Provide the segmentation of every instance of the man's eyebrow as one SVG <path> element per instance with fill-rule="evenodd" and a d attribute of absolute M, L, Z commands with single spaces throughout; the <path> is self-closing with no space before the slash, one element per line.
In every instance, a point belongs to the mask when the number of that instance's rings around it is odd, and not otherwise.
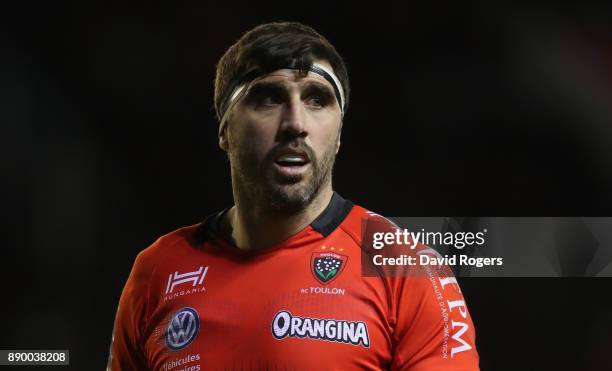
<path fill-rule="evenodd" d="M 246 100 L 258 99 L 259 96 L 264 95 L 271 94 L 277 97 L 286 97 L 287 91 L 285 86 L 282 82 L 268 81 L 263 81 L 261 82 L 256 82 L 248 88 L 246 95 Z"/>
<path fill-rule="evenodd" d="M 319 89 L 320 91 L 325 93 L 331 96 L 335 96 L 334 95 L 333 89 L 328 86 L 328 85 L 318 81 L 314 81 L 312 80 L 304 83 L 304 91 L 309 91 L 315 89 Z"/>
<path fill-rule="evenodd" d="M 286 85 L 283 83 L 279 81 L 262 81 L 260 82 L 256 82 L 249 88 L 254 89 L 281 89 L 285 89 Z"/>
<path fill-rule="evenodd" d="M 260 91 L 265 89 L 278 90 L 287 90 L 288 88 L 287 84 L 282 81 L 260 81 L 253 84 L 250 89 L 256 91 Z M 303 88 L 301 89 L 305 91 L 315 88 L 322 90 L 329 94 L 334 94 L 332 89 L 324 83 L 312 80 L 302 83 Z"/>

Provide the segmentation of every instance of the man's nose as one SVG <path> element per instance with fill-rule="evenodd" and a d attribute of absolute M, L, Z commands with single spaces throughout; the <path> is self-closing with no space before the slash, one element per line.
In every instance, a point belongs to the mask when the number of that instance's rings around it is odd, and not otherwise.
<path fill-rule="evenodd" d="M 304 137 L 308 134 L 306 131 L 305 120 L 306 120 L 304 108 L 300 96 L 292 96 L 290 100 L 284 106 L 280 132 L 285 135 Z"/>

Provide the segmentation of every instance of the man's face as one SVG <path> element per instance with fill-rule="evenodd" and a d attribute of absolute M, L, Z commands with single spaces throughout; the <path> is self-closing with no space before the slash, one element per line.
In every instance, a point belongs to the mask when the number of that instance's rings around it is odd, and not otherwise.
<path fill-rule="evenodd" d="M 340 142 L 341 112 L 331 84 L 319 75 L 311 72 L 306 76 L 300 77 L 297 71 L 285 69 L 273 72 L 255 81 L 244 98 L 233 109 L 221 145 L 228 152 L 231 164 L 234 187 L 256 202 L 263 203 L 277 211 L 294 212 L 304 209 L 325 185 L 331 186 L 331 172 Z M 327 62 L 318 61 L 323 65 L 332 69 Z"/>

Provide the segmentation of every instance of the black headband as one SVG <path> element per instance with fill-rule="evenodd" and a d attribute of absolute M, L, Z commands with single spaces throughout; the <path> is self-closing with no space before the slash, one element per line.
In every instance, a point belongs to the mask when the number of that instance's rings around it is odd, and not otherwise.
<path fill-rule="evenodd" d="M 246 73 L 233 84 L 232 85 L 231 94 L 228 94 L 224 99 L 221 106 L 223 110 L 220 112 L 221 120 L 219 130 L 220 134 L 225 124 L 227 114 L 230 109 L 232 104 L 237 101 L 246 90 L 247 85 L 260 76 L 259 72 L 255 70 Z M 310 66 L 309 71 L 317 74 L 321 76 L 332 85 L 338 103 L 340 107 L 342 116 L 344 116 L 345 102 L 342 86 L 340 82 L 331 70 L 320 64 L 314 63 Z M 295 63 L 291 63 L 290 65 L 279 69 L 289 69 L 293 70 L 300 69 Z"/>

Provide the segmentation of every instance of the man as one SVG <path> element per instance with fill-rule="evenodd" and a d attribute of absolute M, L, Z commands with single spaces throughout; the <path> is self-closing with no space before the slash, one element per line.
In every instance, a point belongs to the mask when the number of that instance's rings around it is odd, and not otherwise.
<path fill-rule="evenodd" d="M 248 32 L 224 54 L 218 65 L 215 86 L 215 107 L 220 124 L 219 145 L 229 156 L 235 205 L 206 218 L 203 222 L 167 234 L 139 254 L 120 299 L 109 360 L 110 370 L 290 369 L 311 370 L 478 370 L 474 328 L 454 277 L 363 277 L 361 267 L 361 226 L 364 218 L 384 219 L 341 197 L 332 187 L 332 169 L 339 146 L 343 118 L 349 103 L 349 80 L 344 62 L 330 43 L 311 28 L 297 23 L 273 23 L 262 25 Z"/>

